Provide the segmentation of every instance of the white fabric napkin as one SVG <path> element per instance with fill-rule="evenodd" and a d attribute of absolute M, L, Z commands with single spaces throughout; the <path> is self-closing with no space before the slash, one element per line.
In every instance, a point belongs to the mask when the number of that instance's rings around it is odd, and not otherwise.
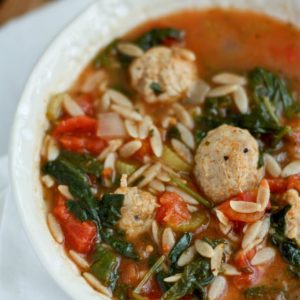
<path fill-rule="evenodd" d="M 19 217 L 16 205 L 8 185 L 8 163 L 6 157 L 1 158 L 8 151 L 9 139 L 9 128 L 11 127 L 16 106 L 24 85 L 35 63 L 56 34 L 93 0 L 61 0 L 54 3 L 21 18 L 16 19 L 0 29 L 0 106 L 0 153 L 0 300 L 66 300 L 70 299 L 57 285 L 42 266 L 29 242 Z"/>

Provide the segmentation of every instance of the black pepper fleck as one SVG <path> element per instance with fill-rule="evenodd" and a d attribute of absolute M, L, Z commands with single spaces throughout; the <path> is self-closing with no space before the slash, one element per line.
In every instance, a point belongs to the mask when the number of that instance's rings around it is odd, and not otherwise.
<path fill-rule="evenodd" d="M 249 151 L 248 148 L 244 148 L 243 152 L 246 153 Z"/>
<path fill-rule="evenodd" d="M 224 156 L 224 160 L 226 161 L 230 158 L 228 156 Z"/>

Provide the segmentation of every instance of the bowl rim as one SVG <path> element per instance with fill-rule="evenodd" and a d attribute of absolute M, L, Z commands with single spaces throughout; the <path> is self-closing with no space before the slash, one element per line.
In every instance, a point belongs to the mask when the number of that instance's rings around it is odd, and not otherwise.
<path fill-rule="evenodd" d="M 33 67 L 26 81 L 19 99 L 20 99 L 14 116 L 13 124 L 10 135 L 8 160 L 10 183 L 13 200 L 17 205 L 17 210 L 25 229 L 25 233 L 36 255 L 36 256 L 46 272 L 50 275 L 52 279 L 59 288 L 65 292 L 65 294 L 73 299 L 83 300 L 83 298 L 75 294 L 73 290 L 62 282 L 55 273 L 51 267 L 46 261 L 43 251 L 41 251 L 40 246 L 31 231 L 31 226 L 29 221 L 25 214 L 24 203 L 22 200 L 22 196 L 20 192 L 19 185 L 15 179 L 14 181 L 16 169 L 17 171 L 15 158 L 17 154 L 15 145 L 16 145 L 19 137 L 18 130 L 20 125 L 19 122 L 19 111 L 22 104 L 26 98 L 26 94 L 29 89 L 30 83 L 36 71 L 36 69 L 44 63 L 45 59 L 56 47 L 60 42 L 61 39 L 65 36 L 66 32 L 72 28 L 85 14 L 95 6 L 96 0 L 91 3 L 87 3 L 83 10 L 70 20 L 54 37 L 50 39 L 47 45 Z M 97 292 L 99 296 L 98 299 L 110 299 Z M 60 247 L 63 247 L 59 244 Z M 93 298 L 92 300 L 97 298 Z"/>

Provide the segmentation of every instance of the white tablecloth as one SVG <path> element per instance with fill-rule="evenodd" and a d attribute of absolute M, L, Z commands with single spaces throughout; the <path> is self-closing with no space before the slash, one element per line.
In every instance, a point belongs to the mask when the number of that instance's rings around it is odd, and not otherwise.
<path fill-rule="evenodd" d="M 35 63 L 48 45 L 61 29 L 92 1 L 88 0 L 60 0 L 21 18 L 14 20 L 0 29 L 0 158 L 0 282 L 0 300 L 65 300 L 69 299 L 47 273 L 39 261 L 27 238 L 19 218 L 15 203 L 10 194 L 8 184 L 8 171 L 6 155 L 9 147 L 9 135 L 15 110 L 24 85 Z"/>

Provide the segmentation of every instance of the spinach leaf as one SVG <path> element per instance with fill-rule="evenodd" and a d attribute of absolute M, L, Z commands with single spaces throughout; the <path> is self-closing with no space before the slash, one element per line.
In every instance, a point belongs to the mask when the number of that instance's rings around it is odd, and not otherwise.
<path fill-rule="evenodd" d="M 248 298 L 253 299 L 251 298 L 258 299 L 263 298 L 269 290 L 269 288 L 265 286 L 257 286 L 259 287 L 254 287 L 246 289 L 244 292 L 244 296 L 248 299 Z"/>
<path fill-rule="evenodd" d="M 220 244 L 224 244 L 227 242 L 223 239 L 211 239 L 207 237 L 204 237 L 202 240 L 204 241 L 214 248 Z"/>
<path fill-rule="evenodd" d="M 169 259 L 171 263 L 171 264 L 175 264 L 177 261 L 179 257 L 183 252 L 185 250 L 188 248 L 191 242 L 192 238 L 192 234 L 190 233 L 184 233 L 179 240 L 172 249 L 169 254 Z"/>
<path fill-rule="evenodd" d="M 258 169 L 262 167 L 264 164 L 264 153 L 263 148 L 262 150 L 260 146 L 259 148 L 259 156 L 257 166 Z"/>
<path fill-rule="evenodd" d="M 117 58 L 120 63 L 121 63 L 122 67 L 128 67 L 134 59 L 134 58 L 123 53 L 119 51 L 117 51 Z"/>
<path fill-rule="evenodd" d="M 138 38 L 133 42 L 146 51 L 147 50 L 155 46 L 161 45 L 165 43 L 167 39 L 169 39 L 177 41 L 181 41 L 184 37 L 184 32 L 180 30 L 173 28 L 163 28 L 159 29 L 153 29 L 145 33 Z M 132 62 L 133 58 L 119 51 L 118 50 L 117 46 L 120 41 L 119 39 L 116 39 L 98 53 L 93 62 L 93 66 L 96 68 L 100 68 L 102 67 L 107 68 L 111 68 L 119 62 L 124 67 L 126 67 Z"/>
<path fill-rule="evenodd" d="M 87 209 L 82 205 L 81 201 L 68 200 L 67 203 L 67 207 L 70 212 L 79 220 L 83 222 L 89 220 L 89 214 Z"/>
<path fill-rule="evenodd" d="M 275 237 L 274 235 L 275 240 L 272 242 L 277 245 L 277 240 L 279 243 L 281 242 L 285 239 L 284 235 L 285 229 L 285 216 L 291 207 L 292 206 L 288 205 L 283 208 L 279 210 L 272 213 L 271 218 L 271 225 L 275 232 Z"/>
<path fill-rule="evenodd" d="M 91 220 L 96 223 L 98 231 L 100 237 L 115 250 L 123 256 L 134 259 L 138 259 L 138 256 L 135 252 L 133 245 L 125 241 L 121 235 L 117 233 L 113 226 L 117 223 L 121 216 L 120 210 L 123 204 L 124 199 L 124 195 L 116 194 L 104 194 L 101 201 L 97 201 L 91 191 L 87 174 L 79 167 L 66 159 L 65 157 L 59 156 L 56 160 L 48 162 L 43 169 L 44 172 L 54 177 L 59 183 L 67 185 L 75 200 L 70 200 L 67 202 L 67 206 L 70 212 L 74 214 L 79 220 L 84 221 Z"/>
<path fill-rule="evenodd" d="M 300 267 L 300 250 L 295 241 L 286 239 L 280 244 L 279 248 L 280 252 L 285 260 L 291 264 L 291 265 L 296 267 Z"/>
<path fill-rule="evenodd" d="M 170 287 L 170 285 L 164 281 L 165 278 L 169 276 L 169 274 L 163 271 L 160 271 L 155 274 L 156 283 L 157 282 L 159 286 L 159 287 L 164 294 Z"/>
<path fill-rule="evenodd" d="M 89 155 L 85 154 L 79 154 L 67 151 L 62 151 L 60 155 L 61 158 L 66 160 L 73 164 L 75 166 L 82 170 L 84 172 L 88 174 L 96 176 L 98 178 L 100 178 L 103 170 L 103 165 L 100 161 L 93 157 Z"/>
<path fill-rule="evenodd" d="M 115 293 L 114 292 L 116 299 L 121 300 L 125 300 L 129 299 L 128 296 L 128 289 L 129 287 L 127 285 L 123 284 L 119 284 L 116 288 Z"/>
<path fill-rule="evenodd" d="M 283 83 L 279 77 L 263 69 L 255 69 L 249 73 L 249 79 L 251 90 L 251 112 L 244 114 L 237 113 L 232 100 L 230 97 L 224 97 L 207 99 L 204 104 L 202 115 L 196 118 L 197 130 L 197 141 L 200 141 L 207 132 L 223 124 L 226 124 L 235 126 L 249 130 L 251 134 L 260 139 L 263 136 L 267 136 L 269 141 L 267 147 L 274 147 L 284 136 L 290 132 L 290 128 L 282 125 L 280 122 L 281 109 L 279 107 L 281 102 L 278 100 L 278 94 L 283 94 L 283 90 L 287 93 L 289 93 L 282 88 Z M 273 93 L 270 93 L 270 86 L 263 81 L 256 78 L 260 78 L 261 73 L 266 74 L 272 77 L 275 83 L 272 88 Z M 280 84 L 276 82 L 280 80 Z M 288 98 L 283 96 L 280 98 Z"/>
<path fill-rule="evenodd" d="M 180 133 L 177 127 L 175 126 L 173 126 L 169 128 L 167 132 L 167 139 L 171 140 L 172 139 L 178 139 L 179 141 L 180 137 Z"/>
<path fill-rule="evenodd" d="M 130 243 L 124 240 L 124 237 L 121 232 L 113 228 L 115 224 L 120 220 L 121 214 L 120 210 L 123 205 L 124 199 L 124 194 L 104 194 L 101 201 L 99 201 L 99 209 L 98 207 L 99 214 L 103 228 L 100 234 L 104 242 L 111 246 L 114 250 L 123 256 L 133 259 L 137 259 L 139 258 L 135 251 L 133 244 Z"/>
<path fill-rule="evenodd" d="M 98 244 L 95 252 L 93 255 L 93 263 L 91 266 L 91 271 L 105 286 L 110 287 L 113 291 L 114 289 L 117 281 L 119 277 L 118 272 L 118 271 L 120 260 L 112 251 L 102 245 Z"/>
<path fill-rule="evenodd" d="M 208 98 L 205 102 L 202 108 L 203 112 L 200 116 L 196 117 L 196 121 L 198 126 L 198 130 L 204 135 L 209 131 L 223 124 L 234 125 L 235 121 L 234 122 L 235 116 L 234 111 L 233 104 L 232 100 L 228 97 L 222 97 L 220 98 Z M 235 115 L 238 117 L 238 114 Z"/>
<path fill-rule="evenodd" d="M 290 265 L 288 268 L 291 273 L 293 273 L 293 274 L 295 277 L 300 279 L 300 267 L 292 266 Z"/>
<path fill-rule="evenodd" d="M 116 47 L 119 42 L 119 40 L 118 39 L 114 40 L 107 46 L 98 53 L 93 62 L 93 66 L 96 68 L 109 68 L 113 65 L 116 58 L 117 51 Z"/>
<path fill-rule="evenodd" d="M 136 40 L 135 43 L 145 51 L 153 47 L 164 44 L 168 38 L 176 41 L 181 41 L 184 37 L 184 31 L 173 28 L 155 28 L 145 33 Z"/>
<path fill-rule="evenodd" d="M 123 205 L 124 199 L 124 195 L 122 194 L 104 194 L 99 204 L 99 215 L 101 219 L 102 223 L 103 226 L 108 227 L 112 227 L 118 222 L 121 217 L 121 213 L 120 210 Z"/>
<path fill-rule="evenodd" d="M 266 70 L 262 68 L 257 68 L 250 72 L 248 77 L 250 86 L 252 88 L 254 95 L 254 99 L 258 102 L 262 102 L 267 98 L 274 107 L 276 111 L 277 115 L 284 113 L 285 117 L 290 118 L 298 114 L 300 108 L 298 103 L 297 103 L 288 89 L 286 82 L 279 76 Z"/>
<path fill-rule="evenodd" d="M 59 157 L 53 161 L 49 161 L 44 167 L 43 172 L 54 177 L 60 184 L 64 184 L 69 186 L 70 191 L 73 196 L 79 199 L 92 198 L 93 196 L 90 189 L 89 182 L 88 178 L 84 172 L 80 169 L 67 160 L 62 158 L 63 157 Z"/>
<path fill-rule="evenodd" d="M 132 90 L 130 90 L 130 88 L 125 84 L 119 83 L 121 82 L 117 82 L 113 84 L 111 88 L 118 91 L 119 92 L 125 95 L 130 99 L 132 99 L 134 96 L 134 94 Z"/>
<path fill-rule="evenodd" d="M 197 291 L 202 295 L 202 299 L 205 292 L 204 287 L 208 285 L 212 281 L 214 277 L 210 270 L 210 264 L 208 260 L 204 259 L 198 259 L 187 265 L 184 269 L 181 279 L 176 282 L 161 298 L 163 300 L 176 300 L 181 298 L 186 295 L 191 294 Z"/>
<path fill-rule="evenodd" d="M 207 134 L 207 132 L 201 130 L 197 130 L 195 133 L 195 141 L 197 145 L 204 139 Z"/>
<path fill-rule="evenodd" d="M 89 180 L 87 176 L 84 172 L 69 161 L 60 156 L 56 160 L 47 162 L 43 169 L 44 173 L 48 174 L 54 177 L 59 183 L 67 185 L 69 188 L 70 192 L 76 200 L 80 201 L 80 207 L 85 209 L 86 218 L 93 220 L 97 224 L 98 230 L 102 227 L 100 219 L 98 213 L 98 205 L 97 201 L 93 195 L 90 188 L 89 184 Z M 76 210 L 78 210 L 79 206 L 76 206 Z"/>
<path fill-rule="evenodd" d="M 105 227 L 112 228 L 119 220 L 121 216 L 120 210 L 123 205 L 124 198 L 124 194 L 104 194 L 101 201 L 97 201 L 97 210 L 101 221 L 101 225 Z M 80 201 L 69 200 L 67 203 L 67 206 L 70 212 L 74 214 L 79 220 L 84 221 L 89 220 L 89 212 L 86 206 Z"/>
<path fill-rule="evenodd" d="M 151 90 L 153 91 L 156 96 L 158 96 L 163 93 L 163 91 L 160 85 L 156 82 L 152 82 L 150 85 Z"/>
<path fill-rule="evenodd" d="M 139 258 L 139 257 L 135 251 L 133 244 L 130 243 L 124 240 L 123 237 L 114 230 L 110 229 L 106 229 L 102 230 L 101 235 L 104 241 L 109 245 L 117 252 L 123 256 L 129 258 L 136 260 Z"/>
<path fill-rule="evenodd" d="M 270 234 L 270 238 L 274 245 L 277 246 L 283 258 L 289 265 L 289 270 L 293 272 L 297 277 L 300 270 L 300 249 L 295 241 L 284 236 L 285 228 L 285 216 L 290 208 L 289 204 L 287 206 L 271 215 L 271 226 L 274 233 Z"/>

